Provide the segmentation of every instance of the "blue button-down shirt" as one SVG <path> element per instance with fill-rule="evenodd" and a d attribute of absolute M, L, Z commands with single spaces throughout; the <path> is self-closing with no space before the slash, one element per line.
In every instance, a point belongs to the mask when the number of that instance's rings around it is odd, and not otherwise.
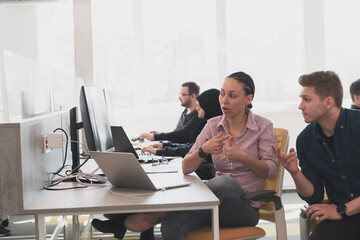
<path fill-rule="evenodd" d="M 301 133 L 298 137 L 296 145 L 300 168 L 305 177 L 314 185 L 314 194 L 309 197 L 299 196 L 310 204 L 319 203 L 322 201 L 324 194 L 324 185 L 330 202 L 337 205 L 346 203 L 360 196 L 360 111 L 347 109 L 342 108 L 335 127 L 334 133 L 335 155 L 331 150 L 327 142 L 324 138 L 320 125 L 315 122 L 308 125 Z"/>

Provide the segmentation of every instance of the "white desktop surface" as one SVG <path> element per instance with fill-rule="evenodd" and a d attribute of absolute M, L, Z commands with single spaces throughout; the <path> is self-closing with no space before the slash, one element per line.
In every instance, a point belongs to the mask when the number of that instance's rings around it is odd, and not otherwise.
<path fill-rule="evenodd" d="M 100 213 L 114 213 L 164 211 L 207 209 L 212 210 L 213 216 L 213 238 L 217 240 L 219 236 L 218 209 L 219 201 L 216 197 L 199 178 L 193 175 L 183 175 L 180 170 L 178 173 L 172 173 L 150 174 L 155 176 L 157 175 L 162 178 L 168 177 L 172 179 L 176 178 L 186 182 L 192 182 L 189 186 L 150 193 L 118 194 L 112 192 L 110 185 L 98 187 L 90 187 L 82 189 L 77 189 L 56 191 L 42 190 L 30 201 L 24 204 L 24 211 L 29 214 L 35 214 L 37 222 L 37 239 L 46 239 L 46 235 L 44 217 L 51 215 L 76 215 L 89 213 L 93 214 Z M 76 183 L 65 183 L 69 185 Z"/>

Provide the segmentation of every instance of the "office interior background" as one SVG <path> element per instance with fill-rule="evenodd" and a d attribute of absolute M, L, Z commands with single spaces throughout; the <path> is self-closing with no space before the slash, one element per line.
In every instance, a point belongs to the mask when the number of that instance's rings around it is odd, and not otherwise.
<path fill-rule="evenodd" d="M 1 121 L 12 121 L 18 117 L 18 112 L 10 113 L 14 106 L 7 100 L 7 92 L 11 87 L 30 95 L 34 97 L 33 101 L 48 110 L 51 98 L 38 94 L 39 86 L 46 87 L 46 81 L 37 81 L 31 71 L 16 71 L 24 85 L 10 83 L 15 77 L 3 71 L 11 64 L 11 59 L 23 58 L 59 73 L 63 88 L 72 88 L 72 80 L 88 86 L 100 86 L 106 89 L 112 125 L 122 125 L 130 137 L 151 130 L 172 131 L 182 110 L 178 99 L 181 83 L 193 80 L 200 85 L 201 91 L 211 88 L 220 88 L 225 76 L 237 71 L 244 71 L 252 76 L 256 85 L 253 111 L 272 120 L 274 126 L 288 129 L 290 134 L 290 147 L 294 147 L 297 135 L 306 125 L 298 108 L 300 88 L 297 82 L 300 75 L 320 70 L 332 70 L 339 74 L 344 86 L 344 107 L 350 107 L 351 102 L 348 90 L 352 81 L 360 78 L 360 34 L 358 30 L 360 2 L 356 0 L 164 0 L 45 0 L 41 1 L 25 0 L 21 1 L 3 0 L 0 4 L 0 41 Z M 70 92 L 70 103 L 78 104 L 79 92 Z M 295 187 L 291 179 L 287 174 L 284 181 L 284 189 Z M 68 106 L 57 106 L 63 110 Z M 59 110 L 53 107 L 51 111 Z"/>

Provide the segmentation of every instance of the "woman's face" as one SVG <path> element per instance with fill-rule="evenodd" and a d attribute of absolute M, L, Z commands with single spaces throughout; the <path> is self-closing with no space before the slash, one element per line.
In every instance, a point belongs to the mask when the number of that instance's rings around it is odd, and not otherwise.
<path fill-rule="evenodd" d="M 200 107 L 199 102 L 196 108 L 196 109 L 198 112 L 198 116 L 200 119 L 204 119 L 205 117 L 205 110 L 204 109 Z"/>
<path fill-rule="evenodd" d="M 225 117 L 230 118 L 236 117 L 243 113 L 244 112 L 247 105 L 250 104 L 253 98 L 253 95 L 249 95 L 247 96 L 245 95 L 244 84 L 239 82 L 236 80 L 232 78 L 226 78 L 220 91 L 220 94 L 219 99 L 222 110 Z"/>

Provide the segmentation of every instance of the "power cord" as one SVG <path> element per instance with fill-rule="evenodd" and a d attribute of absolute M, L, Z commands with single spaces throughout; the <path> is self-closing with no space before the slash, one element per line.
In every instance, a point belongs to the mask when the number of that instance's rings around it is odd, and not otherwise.
<path fill-rule="evenodd" d="M 66 143 L 64 156 L 63 165 L 56 171 L 52 173 L 55 175 L 59 175 L 60 172 L 64 169 L 66 161 L 67 156 L 68 142 L 69 138 L 68 135 L 64 129 L 60 128 L 56 128 L 53 132 L 54 133 L 59 130 L 63 132 L 66 138 Z"/>

